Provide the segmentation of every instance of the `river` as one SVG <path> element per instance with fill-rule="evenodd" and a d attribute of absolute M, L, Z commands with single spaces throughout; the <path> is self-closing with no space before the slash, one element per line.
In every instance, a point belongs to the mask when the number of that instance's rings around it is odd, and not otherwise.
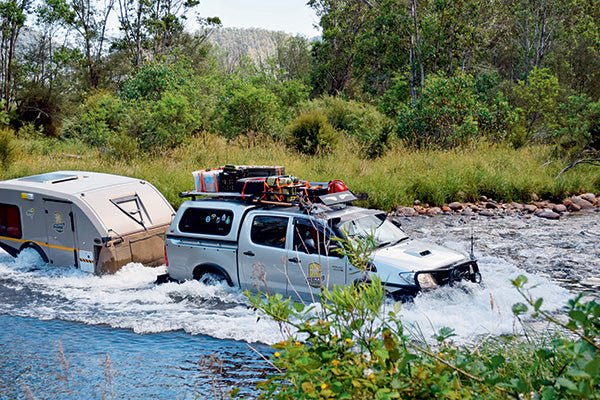
<path fill-rule="evenodd" d="M 74 268 L 59 268 L 41 263 L 34 254 L 25 252 L 17 260 L 0 251 L 0 399 L 112 398 L 143 399 L 152 397 L 184 399 L 216 398 L 233 387 L 239 387 L 250 398 L 256 395 L 254 384 L 272 371 L 262 356 L 271 354 L 268 345 L 282 339 L 278 325 L 266 318 L 259 318 L 239 290 L 218 286 L 205 286 L 197 282 L 153 284 L 155 278 L 164 268 L 146 268 L 138 264 L 130 264 L 114 275 L 100 277 L 88 275 Z M 544 297 L 544 308 L 556 312 L 578 292 L 599 298 L 600 280 L 600 212 L 576 213 L 556 221 L 533 218 L 505 217 L 501 218 L 442 216 L 432 218 L 418 217 L 401 219 L 404 229 L 414 237 L 427 239 L 465 252 L 469 252 L 471 232 L 484 281 L 482 285 L 468 284 L 460 288 L 444 288 L 418 296 L 413 303 L 404 304 L 400 312 L 407 328 L 428 337 L 443 326 L 454 328 L 459 342 L 468 342 L 482 336 L 512 333 L 518 328 L 511 313 L 511 305 L 520 299 L 509 281 L 522 273 L 529 278 L 533 295 Z"/>

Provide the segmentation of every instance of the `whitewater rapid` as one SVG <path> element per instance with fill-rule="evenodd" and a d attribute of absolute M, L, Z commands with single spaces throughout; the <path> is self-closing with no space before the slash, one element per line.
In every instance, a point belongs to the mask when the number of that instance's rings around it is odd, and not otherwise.
<path fill-rule="evenodd" d="M 581 269 L 589 272 L 583 279 L 596 279 L 600 266 L 597 242 L 589 241 L 591 235 L 600 235 L 600 213 L 589 213 L 587 218 L 548 222 L 540 220 L 525 221 L 512 218 L 497 220 L 461 220 L 455 217 L 406 219 L 403 223 L 407 232 L 465 252 L 469 251 L 469 238 L 472 230 L 476 233 L 475 251 L 483 278 L 483 285 L 467 284 L 460 288 L 448 287 L 419 295 L 412 303 L 402 304 L 400 316 L 408 328 L 428 338 L 443 326 L 455 329 L 457 341 L 467 342 L 481 335 L 499 335 L 519 332 L 511 311 L 512 304 L 521 300 L 510 281 L 520 275 L 528 276 L 534 297 L 544 297 L 544 309 L 554 312 L 561 309 L 578 290 L 554 276 L 562 270 L 566 262 L 577 264 L 582 252 L 589 258 Z M 56 319 L 128 329 L 141 334 L 181 330 L 190 334 L 203 334 L 218 338 L 271 344 L 283 339 L 278 324 L 267 318 L 260 318 L 239 289 L 222 286 L 206 286 L 198 282 L 154 284 L 157 275 L 164 273 L 166 267 L 150 268 L 132 262 L 114 275 L 93 276 L 74 268 L 64 268 L 44 264 L 35 253 L 25 251 L 16 259 L 0 251 L 0 314 L 35 318 L 43 320 Z M 569 233 L 570 251 L 557 250 L 554 242 L 548 239 L 540 249 L 522 238 L 544 235 L 559 239 Z M 536 251 L 544 252 L 542 257 Z"/>

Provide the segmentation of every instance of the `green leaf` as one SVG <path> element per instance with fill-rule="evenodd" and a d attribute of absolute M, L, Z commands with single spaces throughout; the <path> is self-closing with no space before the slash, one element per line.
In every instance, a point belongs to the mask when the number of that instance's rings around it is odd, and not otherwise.
<path fill-rule="evenodd" d="M 577 391 L 577 386 L 572 381 L 568 379 L 563 377 L 560 377 L 556 379 L 556 383 L 560 386 L 568 389 L 572 391 Z"/>
<path fill-rule="evenodd" d="M 299 302 L 294 302 L 293 305 L 294 309 L 298 312 L 300 313 L 305 310 L 305 305 L 303 303 Z"/>
<path fill-rule="evenodd" d="M 528 311 L 528 307 L 524 303 L 518 302 L 520 303 L 515 303 L 512 307 L 512 311 L 515 316 L 517 316 L 527 312 Z"/>

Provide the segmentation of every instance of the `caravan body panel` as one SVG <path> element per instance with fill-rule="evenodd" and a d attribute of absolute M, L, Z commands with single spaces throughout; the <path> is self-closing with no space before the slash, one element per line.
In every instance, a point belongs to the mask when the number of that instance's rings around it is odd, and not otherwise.
<path fill-rule="evenodd" d="M 140 262 L 151 265 L 160 265 L 162 261 L 164 234 L 174 214 L 174 210 L 158 190 L 145 181 L 116 175 L 78 171 L 61 171 L 0 182 L 0 246 L 14 257 L 25 248 L 34 248 L 50 264 L 76 266 L 83 270 L 100 274 L 113 272 L 129 262 Z"/>

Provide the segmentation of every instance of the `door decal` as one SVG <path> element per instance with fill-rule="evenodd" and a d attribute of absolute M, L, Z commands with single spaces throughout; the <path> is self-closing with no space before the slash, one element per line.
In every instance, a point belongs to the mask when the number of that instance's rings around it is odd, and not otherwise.
<path fill-rule="evenodd" d="M 54 223 L 52 227 L 54 231 L 60 234 L 64 232 L 65 224 L 63 220 L 62 214 L 59 212 L 55 212 L 54 215 Z"/>
<path fill-rule="evenodd" d="M 322 282 L 321 265 L 318 263 L 314 262 L 309 264 L 308 269 L 308 277 L 307 281 L 310 286 L 315 288 L 319 288 L 322 286 Z"/>

